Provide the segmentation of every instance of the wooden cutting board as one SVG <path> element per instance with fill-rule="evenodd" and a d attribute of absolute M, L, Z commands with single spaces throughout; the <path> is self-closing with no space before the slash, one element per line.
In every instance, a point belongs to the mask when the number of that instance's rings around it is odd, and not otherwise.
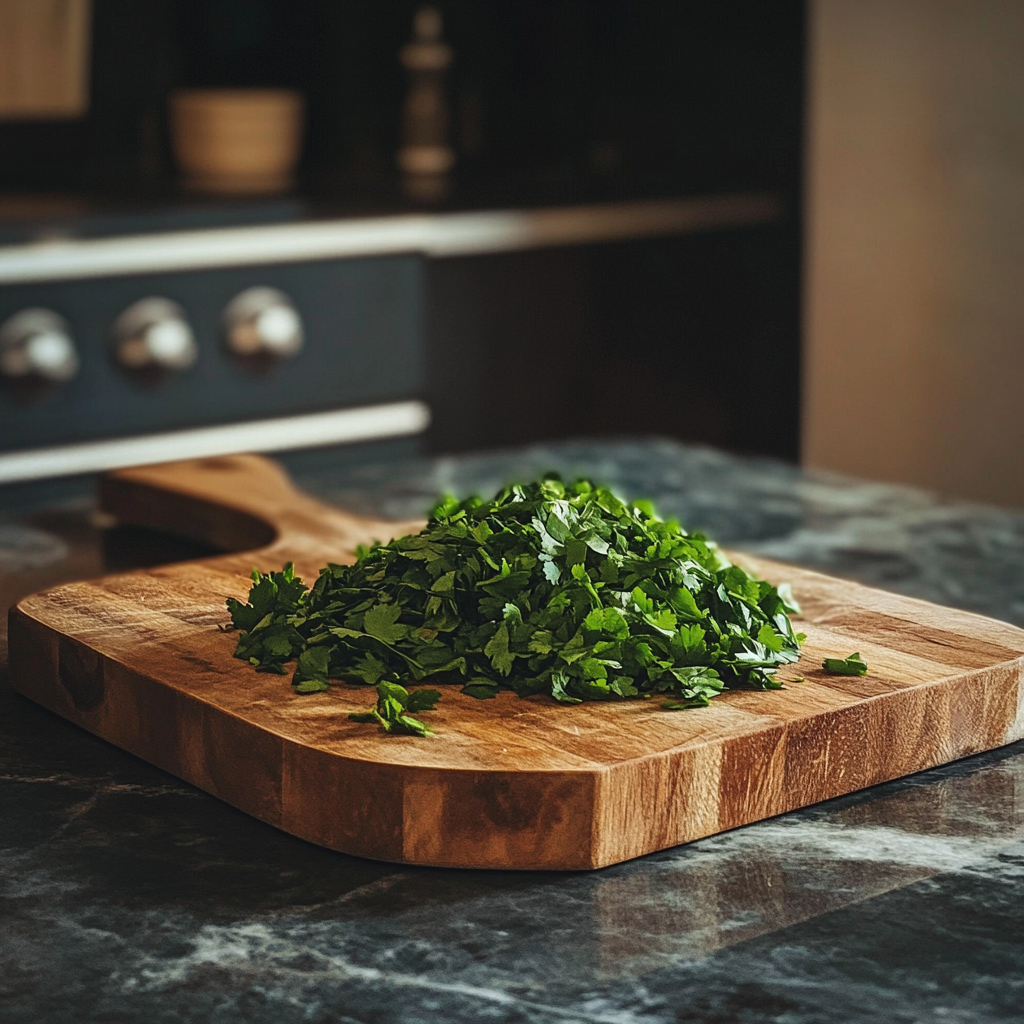
<path fill-rule="evenodd" d="M 419 523 L 394 524 L 348 515 L 296 492 L 279 466 L 252 455 L 124 470 L 103 480 L 100 504 L 123 522 L 160 528 L 246 552 L 61 586 L 27 598 L 10 612 L 11 675 L 18 691 L 92 732 L 275 826 L 329 848 L 377 859 L 415 864 L 513 869 L 589 869 L 616 863 L 1024 738 L 1024 629 L 748 556 L 735 559 L 776 583 L 789 581 L 804 609 L 800 626 L 808 635 L 803 661 L 781 675 L 806 677 L 778 692 L 728 692 L 706 709 L 671 714 L 644 700 L 563 707 L 546 698 L 475 700 L 448 686 L 431 720 L 437 738 L 392 737 L 347 719 L 345 712 L 370 705 L 372 690 L 340 685 L 327 694 L 295 696 L 286 677 L 256 673 L 231 655 L 237 638 L 218 629 L 228 621 L 224 596 L 245 597 L 252 567 L 271 571 L 290 559 L 309 582 L 325 562 L 351 560 L 355 544 L 419 529 Z M 823 656 L 847 656 L 858 649 L 871 668 L 865 677 L 834 677 L 819 670 Z"/>

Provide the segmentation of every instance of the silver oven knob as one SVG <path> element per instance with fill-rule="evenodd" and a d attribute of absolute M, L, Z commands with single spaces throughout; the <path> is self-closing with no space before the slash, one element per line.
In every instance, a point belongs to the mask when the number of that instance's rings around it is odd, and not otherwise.
<path fill-rule="evenodd" d="M 224 310 L 223 321 L 226 345 L 233 354 L 242 357 L 262 357 L 282 358 L 294 356 L 301 350 L 304 340 L 302 320 L 288 296 L 279 290 L 268 287 L 253 287 L 242 292 L 233 299 Z"/>
<path fill-rule="evenodd" d="M 115 356 L 122 367 L 129 370 L 155 370 L 170 371 L 187 369 L 195 363 L 198 355 L 198 347 L 184 311 L 177 303 L 161 297 L 149 297 L 138 301 L 124 311 L 114 324 Z"/>
<path fill-rule="evenodd" d="M 52 383 L 63 383 L 74 377 L 80 366 L 80 360 L 67 322 L 57 314 L 44 308 L 29 308 L 14 314 L 0 328 L 0 376 L 13 380 L 22 379 L 34 379 Z"/>

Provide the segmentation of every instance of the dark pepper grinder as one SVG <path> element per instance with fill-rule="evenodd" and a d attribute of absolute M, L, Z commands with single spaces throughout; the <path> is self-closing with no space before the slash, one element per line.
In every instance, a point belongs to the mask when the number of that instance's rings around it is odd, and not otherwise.
<path fill-rule="evenodd" d="M 413 39 L 400 50 L 400 60 L 408 72 L 409 86 L 402 113 L 401 146 L 396 159 L 402 174 L 403 189 L 410 198 L 424 202 L 437 202 L 444 198 L 448 190 L 448 176 L 456 158 L 449 141 L 451 119 L 444 92 L 444 75 L 452 59 L 452 50 L 443 40 L 443 23 L 441 14 L 436 8 L 427 6 L 419 9 L 415 14 Z"/>

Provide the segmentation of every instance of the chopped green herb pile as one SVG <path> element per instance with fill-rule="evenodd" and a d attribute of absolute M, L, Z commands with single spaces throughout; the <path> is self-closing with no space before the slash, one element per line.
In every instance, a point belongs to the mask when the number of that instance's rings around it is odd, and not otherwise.
<path fill-rule="evenodd" d="M 857 676 L 867 674 L 868 667 L 857 651 L 844 659 L 834 658 L 826 658 L 822 663 L 822 667 L 827 673 L 838 675 Z"/>
<path fill-rule="evenodd" d="M 659 520 L 648 502 L 627 503 L 585 479 L 571 485 L 550 478 L 501 490 L 492 500 L 444 498 L 421 533 L 362 550 L 354 565 L 327 565 L 310 590 L 286 567 L 282 573 L 254 574 L 248 604 L 228 598 L 233 625 L 242 631 L 235 653 L 261 671 L 285 673 L 288 662 L 297 661 L 292 681 L 297 694 L 325 691 L 331 678 L 378 687 L 378 704 L 359 719 L 378 722 L 390 732 L 430 732 L 407 713 L 434 707 L 437 691 L 405 691 L 398 679 L 462 684 L 462 692 L 483 699 L 510 688 L 520 695 L 546 694 L 565 704 L 663 695 L 667 711 L 703 706 L 727 687 L 780 689 L 773 675 L 779 666 L 797 661 L 803 635 L 794 632 L 787 613 L 799 611 L 785 587 L 778 589 L 730 564 L 703 535 L 686 533 L 677 522 Z"/>

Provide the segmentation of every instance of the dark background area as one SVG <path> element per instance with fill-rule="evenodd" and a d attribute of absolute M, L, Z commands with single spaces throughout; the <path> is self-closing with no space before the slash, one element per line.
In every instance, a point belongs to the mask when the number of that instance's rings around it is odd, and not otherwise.
<path fill-rule="evenodd" d="M 743 452 L 767 454 L 796 461 L 799 441 L 799 241 L 792 223 L 662 239 L 434 261 L 427 264 L 427 385 L 436 418 L 428 440 L 432 451 L 455 451 L 497 445 L 564 437 L 659 434 Z"/>
<path fill-rule="evenodd" d="M 805 12 L 800 0 L 723 0 L 447 0 L 438 4 L 455 57 L 446 80 L 457 163 L 442 209 L 508 208 L 740 192 L 770 193 L 781 200 L 786 215 L 773 225 L 707 231 L 676 238 L 432 261 L 425 266 L 426 386 L 436 419 L 426 444 L 436 452 L 555 437 L 652 432 L 795 460 L 798 450 L 800 209 Z M 31 210 L 31 224 L 0 225 L 0 232 L 53 229 L 80 235 L 409 210 L 394 164 L 406 75 L 397 58 L 418 4 L 399 0 L 95 0 L 90 111 L 81 122 L 0 123 L 0 209 Z M 180 193 L 167 135 L 166 100 L 173 88 L 282 85 L 302 89 L 309 107 L 306 140 L 296 193 L 271 200 L 200 200 Z"/>
<path fill-rule="evenodd" d="M 802 2 L 656 0 L 451 0 L 438 4 L 455 57 L 447 77 L 458 163 L 453 202 L 531 202 L 731 190 L 770 189 L 792 194 L 799 180 L 804 13 Z M 410 36 L 416 4 L 402 0 L 146 0 L 95 0 L 90 111 L 82 122 L 0 123 L 0 189 L 75 189 L 103 199 L 173 197 L 174 171 L 166 132 L 166 96 L 176 87 L 286 86 L 302 90 L 310 107 L 301 192 L 330 202 L 399 202 L 394 160 L 406 78 L 397 53 Z"/>

